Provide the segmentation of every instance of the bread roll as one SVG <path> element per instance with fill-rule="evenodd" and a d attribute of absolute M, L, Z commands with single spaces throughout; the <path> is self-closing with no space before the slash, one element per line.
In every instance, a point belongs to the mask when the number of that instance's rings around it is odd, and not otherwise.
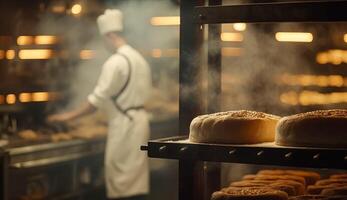
<path fill-rule="evenodd" d="M 343 195 L 347 195 L 347 186 L 343 186 L 345 187 L 338 187 L 323 189 L 321 193 L 321 195 L 332 196 Z"/>
<path fill-rule="evenodd" d="M 246 182 L 247 182 L 255 184 L 263 184 L 272 185 L 281 184 L 288 185 L 294 187 L 295 191 L 295 195 L 301 195 L 305 194 L 305 186 L 301 183 L 295 181 L 289 180 L 244 180 L 245 183 Z M 243 182 L 243 181 L 239 181 L 242 182 Z"/>
<path fill-rule="evenodd" d="M 235 111 L 221 112 L 212 114 L 204 115 L 199 116 L 193 119 L 190 125 L 190 130 L 189 139 L 191 142 L 206 143 L 218 143 L 241 144 L 250 144 L 266 142 L 273 142 L 275 134 L 275 129 L 277 122 L 280 118 L 280 117 L 260 112 L 242 110 L 240 111 Z"/>
<path fill-rule="evenodd" d="M 214 192 L 212 195 L 211 200 L 263 200 L 286 200 L 288 199 L 288 195 L 284 192 L 277 190 L 276 190 L 269 188 L 224 188 L 220 191 Z"/>
<path fill-rule="evenodd" d="M 258 174 L 260 175 L 255 175 L 253 178 L 253 180 L 274 180 L 272 181 L 281 180 L 290 180 L 295 181 L 301 183 L 305 186 L 306 186 L 306 182 L 304 178 L 299 176 L 289 175 L 266 175 Z M 250 175 L 246 175 L 245 177 L 244 175 L 244 180 L 251 180 L 252 176 Z"/>
<path fill-rule="evenodd" d="M 321 194 L 322 190 L 331 188 L 335 188 L 339 186 L 343 186 L 340 184 L 331 184 L 329 185 L 312 185 L 308 186 L 307 191 L 308 194 L 315 195 Z"/>
<path fill-rule="evenodd" d="M 332 147 L 341 148 L 347 147 L 347 110 L 339 109 L 333 110 L 321 110 L 298 114 L 282 118 L 279 122 L 276 129 L 276 135 L 275 142 L 277 145 L 288 146 L 319 147 Z"/>
<path fill-rule="evenodd" d="M 347 174 L 333 174 L 335 175 L 331 175 L 330 178 L 331 179 L 346 179 L 347 181 Z"/>
<path fill-rule="evenodd" d="M 278 183 L 274 182 L 269 184 L 267 183 L 262 183 L 258 182 L 258 183 L 250 181 L 237 181 L 239 182 L 234 182 L 230 184 L 230 187 L 249 187 L 258 188 L 267 187 L 285 192 L 289 195 L 287 196 L 293 196 L 297 195 L 296 189 L 292 186 L 284 183 Z"/>
<path fill-rule="evenodd" d="M 298 170 L 281 170 L 275 169 L 277 170 L 261 170 L 257 173 L 259 174 L 266 175 L 290 175 L 299 176 L 305 178 L 306 184 L 309 185 L 313 185 L 314 183 L 320 179 L 320 174 L 316 173 L 317 172 Z"/>
<path fill-rule="evenodd" d="M 347 186 L 347 179 L 326 179 L 318 181 L 317 180 L 316 185 L 324 186 L 325 185 L 337 184 L 341 184 L 339 185 L 343 184 Z"/>

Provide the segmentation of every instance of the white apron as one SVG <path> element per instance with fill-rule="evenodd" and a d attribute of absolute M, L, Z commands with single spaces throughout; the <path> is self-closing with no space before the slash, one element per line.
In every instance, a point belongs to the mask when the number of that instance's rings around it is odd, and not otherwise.
<path fill-rule="evenodd" d="M 149 136 L 149 125 L 147 113 L 141 108 L 150 95 L 151 89 L 151 75 L 149 67 L 145 60 L 138 52 L 128 45 L 125 45 L 118 49 L 117 53 L 111 56 L 104 64 L 97 85 L 92 93 L 88 97 L 88 101 L 93 105 L 106 111 L 109 119 L 109 125 L 106 148 L 105 159 L 105 177 L 107 193 L 107 198 L 120 198 L 149 193 L 149 176 L 148 161 L 146 153 L 140 150 L 140 146 L 147 143 Z"/>

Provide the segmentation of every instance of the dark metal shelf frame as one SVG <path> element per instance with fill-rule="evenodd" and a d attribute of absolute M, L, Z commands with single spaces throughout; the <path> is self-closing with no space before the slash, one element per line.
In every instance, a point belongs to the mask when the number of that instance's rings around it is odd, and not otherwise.
<path fill-rule="evenodd" d="M 252 145 L 240 145 L 218 144 L 214 144 L 192 143 L 186 142 L 187 137 L 183 136 L 178 136 L 169 138 L 149 141 L 148 146 L 144 146 L 141 148 L 148 150 L 148 157 L 184 160 L 203 161 L 216 162 L 239 163 L 263 165 L 285 166 L 292 167 L 321 168 L 343 169 L 347 169 L 347 149 L 335 148 L 322 148 L 290 147 L 281 147 L 268 143 Z"/>
<path fill-rule="evenodd" d="M 326 22 L 347 21 L 347 12 L 344 11 L 347 6 L 347 1 L 343 1 L 331 0 L 331 1 L 293 2 L 267 3 L 257 3 L 238 5 L 222 6 L 224 5 L 214 6 L 199 6 L 194 9 L 194 18 L 197 23 L 202 24 L 229 23 L 242 22 L 250 23 L 267 22 Z"/>
<path fill-rule="evenodd" d="M 345 9 L 347 5 L 347 1 L 328 0 L 324 1 L 305 1 L 274 3 L 256 3 L 237 5 L 222 5 L 222 0 L 186 0 L 180 2 L 180 63 L 179 80 L 180 84 L 179 115 L 180 124 L 179 131 L 180 135 L 187 137 L 190 121 L 199 114 L 215 112 L 219 111 L 220 107 L 221 81 L 221 46 L 220 41 L 221 23 L 228 23 L 243 22 L 247 23 L 296 22 L 334 22 L 347 21 L 347 13 Z M 147 148 L 149 157 L 179 159 L 179 200 L 209 200 L 211 193 L 220 187 L 220 162 L 232 162 L 302 167 L 346 169 L 347 151 L 342 149 L 287 148 L 223 145 L 190 144 L 163 140 L 155 140 L 148 143 Z M 204 24 L 208 24 L 208 61 L 207 74 L 208 90 L 207 105 L 202 104 L 203 100 L 202 53 L 204 30 Z M 213 164 L 205 165 L 205 161 L 218 162 Z"/>

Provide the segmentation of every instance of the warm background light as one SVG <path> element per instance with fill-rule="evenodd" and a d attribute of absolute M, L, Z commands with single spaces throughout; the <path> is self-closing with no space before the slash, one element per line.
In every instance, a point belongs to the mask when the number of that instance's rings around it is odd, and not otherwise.
<path fill-rule="evenodd" d="M 299 104 L 303 106 L 314 105 L 336 104 L 339 103 L 347 103 L 347 92 L 341 92 L 325 93 L 321 93 L 314 91 L 305 90 L 300 92 L 292 91 L 287 92 L 280 95 L 280 101 L 285 104 L 294 105 L 295 105 Z"/>
<path fill-rule="evenodd" d="M 6 53 L 6 59 L 12 60 L 13 59 L 14 59 L 16 54 L 14 50 L 7 50 Z"/>
<path fill-rule="evenodd" d="M 152 57 L 157 58 L 161 57 L 162 55 L 162 51 L 159 49 L 153 49 L 151 53 Z"/>
<path fill-rule="evenodd" d="M 32 101 L 37 102 L 48 101 L 49 99 L 49 93 L 47 92 L 36 92 L 32 93 Z"/>
<path fill-rule="evenodd" d="M 34 37 L 32 36 L 19 36 L 17 39 L 17 44 L 20 45 L 32 45 L 34 42 Z"/>
<path fill-rule="evenodd" d="M 71 13 L 75 15 L 77 15 L 81 13 L 82 11 L 82 6 L 79 4 L 74 4 L 71 9 Z"/>
<path fill-rule="evenodd" d="M 17 44 L 20 45 L 34 45 L 32 44 L 41 45 L 49 45 L 56 44 L 57 42 L 57 38 L 56 36 L 46 35 L 40 35 L 36 36 L 19 36 L 17 39 Z"/>
<path fill-rule="evenodd" d="M 92 59 L 96 56 L 95 55 L 94 51 L 90 50 L 81 50 L 80 53 L 80 59 L 86 60 L 88 59 Z"/>
<path fill-rule="evenodd" d="M 222 56 L 229 57 L 234 57 L 241 56 L 241 48 L 233 47 L 223 47 L 221 51 Z"/>
<path fill-rule="evenodd" d="M 56 44 L 57 42 L 57 38 L 56 36 L 48 35 L 38 35 L 40 36 L 36 36 L 35 39 L 35 44 L 40 45 L 49 45 Z"/>
<path fill-rule="evenodd" d="M 57 13 L 61 13 L 65 12 L 65 6 L 63 5 L 56 5 L 52 7 L 52 12 Z"/>
<path fill-rule="evenodd" d="M 162 17 L 152 17 L 150 21 L 151 25 L 156 26 L 175 26 L 180 25 L 180 17 L 178 16 L 164 16 Z"/>
<path fill-rule="evenodd" d="M 30 102 L 31 100 L 31 93 L 20 93 L 19 96 L 19 101 L 23 103 Z"/>
<path fill-rule="evenodd" d="M 9 104 L 15 104 L 16 102 L 16 96 L 13 94 L 8 94 L 6 97 L 6 103 Z"/>
<path fill-rule="evenodd" d="M 312 33 L 304 32 L 277 32 L 275 35 L 276 40 L 282 42 L 311 42 L 313 41 L 313 37 Z"/>
<path fill-rule="evenodd" d="M 20 50 L 19 53 L 19 58 L 22 59 L 48 59 L 52 58 L 53 54 L 53 51 L 48 49 L 28 49 L 24 50 Z"/>
<path fill-rule="evenodd" d="M 243 39 L 243 34 L 239 33 L 235 33 L 229 32 L 231 33 L 221 33 L 221 40 L 224 41 L 228 41 L 239 42 L 243 41 L 244 37 Z"/>
<path fill-rule="evenodd" d="M 347 79 L 340 75 L 311 75 L 301 74 L 295 75 L 289 74 L 285 74 L 280 76 L 281 83 L 288 85 L 295 86 L 310 86 L 329 87 L 327 86 L 334 87 L 338 87 L 347 86 Z"/>
<path fill-rule="evenodd" d="M 246 24 L 244 23 L 235 23 L 234 22 L 233 27 L 236 31 L 245 31 L 246 29 Z"/>
<path fill-rule="evenodd" d="M 339 65 L 343 63 L 347 63 L 347 50 L 335 49 L 331 49 L 329 50 L 317 53 L 316 58 L 316 62 L 320 64 L 326 64 L 330 63 L 334 65 Z"/>
<path fill-rule="evenodd" d="M 344 42 L 346 42 L 347 44 L 347 34 L 344 34 Z"/>

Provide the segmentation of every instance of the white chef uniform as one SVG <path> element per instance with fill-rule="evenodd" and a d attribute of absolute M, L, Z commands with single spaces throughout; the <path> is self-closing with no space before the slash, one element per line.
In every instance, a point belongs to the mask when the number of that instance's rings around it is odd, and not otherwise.
<path fill-rule="evenodd" d="M 100 77 L 93 93 L 88 96 L 88 101 L 94 106 L 107 112 L 109 121 L 109 127 L 107 139 L 105 158 L 105 174 L 107 193 L 108 198 L 119 198 L 137 195 L 146 194 L 149 192 L 149 173 L 147 156 L 145 152 L 140 151 L 140 146 L 146 143 L 149 138 L 149 124 L 147 114 L 144 109 L 141 108 L 150 95 L 151 89 L 151 75 L 149 67 L 147 63 L 141 55 L 134 49 L 128 45 L 124 45 L 104 63 Z"/>
<path fill-rule="evenodd" d="M 120 198 L 149 193 L 149 175 L 148 162 L 146 153 L 140 151 L 140 146 L 146 143 L 149 137 L 149 124 L 147 114 L 144 109 L 141 108 L 150 95 L 151 89 L 151 75 L 149 67 L 144 58 L 134 49 L 128 45 L 123 45 L 107 60 L 103 66 L 101 74 L 93 93 L 88 96 L 88 99 L 91 104 L 106 111 L 109 119 L 109 129 L 107 139 L 105 158 L 105 178 L 108 198 Z M 102 36 L 113 31 L 123 31 L 123 16 L 121 11 L 114 9 L 107 9 L 103 15 L 99 16 L 97 20 L 99 30 Z"/>

